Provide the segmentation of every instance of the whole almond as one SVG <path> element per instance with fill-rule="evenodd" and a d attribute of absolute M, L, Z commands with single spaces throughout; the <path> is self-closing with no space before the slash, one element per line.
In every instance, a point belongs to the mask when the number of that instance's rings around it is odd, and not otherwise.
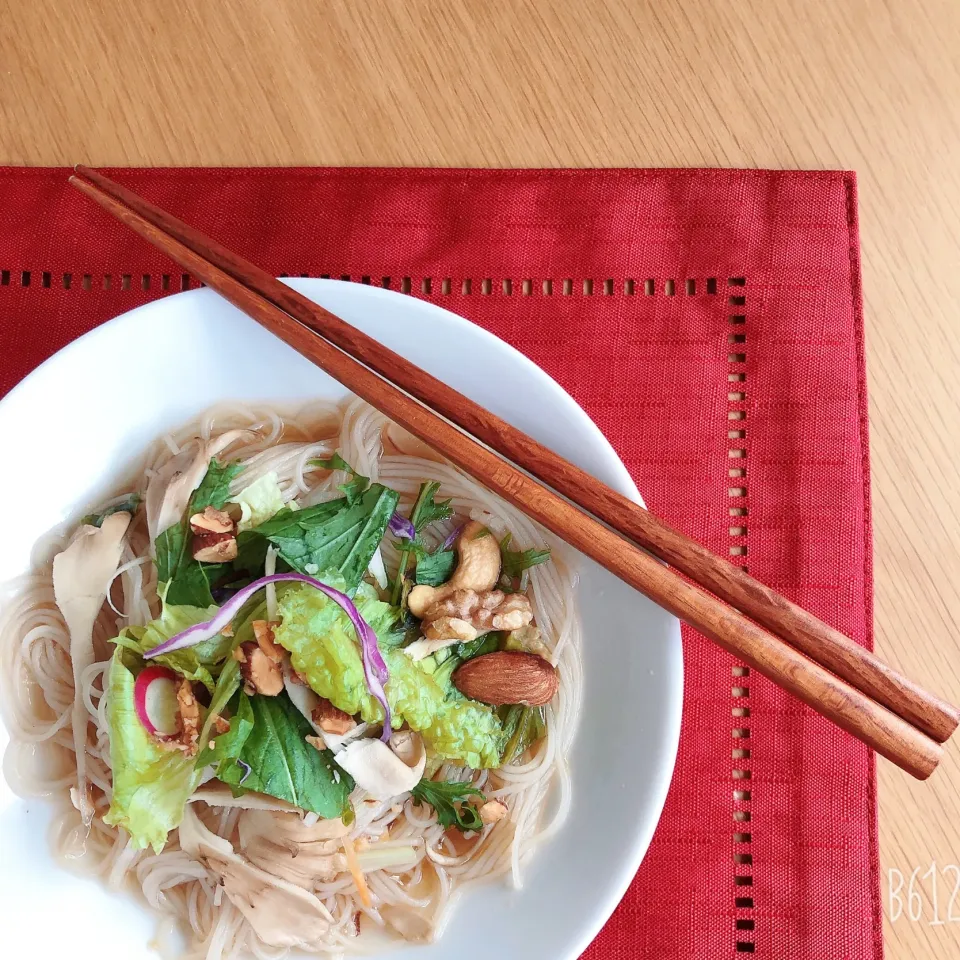
<path fill-rule="evenodd" d="M 547 704 L 556 693 L 559 685 L 559 678 L 555 669 L 546 659 L 530 653 L 513 651 L 500 651 L 474 658 L 461 665 L 453 674 L 452 681 L 456 688 L 467 697 L 495 706 L 518 704 L 537 706 Z"/>

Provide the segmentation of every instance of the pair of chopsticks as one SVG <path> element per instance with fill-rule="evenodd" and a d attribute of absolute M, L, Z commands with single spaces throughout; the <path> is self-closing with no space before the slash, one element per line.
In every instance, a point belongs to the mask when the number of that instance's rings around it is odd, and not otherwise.
<path fill-rule="evenodd" d="M 172 259 L 359 396 L 543 526 L 918 779 L 927 779 L 942 758 L 942 746 L 960 724 L 960 711 L 914 684 L 856 643 L 413 364 L 208 237 L 93 170 L 79 165 L 70 182 Z"/>

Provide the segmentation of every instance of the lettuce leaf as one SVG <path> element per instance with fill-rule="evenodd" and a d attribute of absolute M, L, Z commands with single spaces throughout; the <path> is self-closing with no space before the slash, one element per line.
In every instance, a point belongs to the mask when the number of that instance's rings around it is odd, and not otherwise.
<path fill-rule="evenodd" d="M 231 502 L 237 503 L 241 509 L 241 516 L 238 522 L 238 531 L 242 532 L 255 527 L 268 521 L 284 508 L 285 504 L 276 473 L 271 471 L 243 489 L 236 497 L 231 498 Z"/>
<path fill-rule="evenodd" d="M 134 704 L 135 676 L 145 663 L 130 651 L 118 646 L 111 662 L 107 682 L 107 715 L 113 776 L 113 791 L 110 809 L 104 819 L 107 824 L 123 828 L 131 835 L 133 848 L 141 849 L 149 845 L 158 853 L 163 849 L 169 832 L 180 824 L 186 802 L 198 785 L 201 775 L 193 760 L 179 751 L 163 749 L 157 740 L 149 735 L 137 716 Z"/>
<path fill-rule="evenodd" d="M 217 606 L 205 608 L 181 605 L 172 605 L 164 601 L 160 617 L 145 625 L 125 628 L 114 641 L 117 645 L 142 655 L 191 626 L 210 619 L 216 614 Z M 213 667 L 221 663 L 230 653 L 234 639 L 218 636 L 191 647 L 155 657 L 154 662 L 168 666 L 190 680 L 203 683 L 212 693 L 215 685 Z"/>
<path fill-rule="evenodd" d="M 451 696 L 455 691 L 448 676 L 439 680 L 429 675 L 397 647 L 392 645 L 389 633 L 396 626 L 398 611 L 388 604 L 372 598 L 364 591 L 356 596 L 358 611 L 376 632 L 390 675 L 386 690 L 396 726 L 404 721 L 423 736 L 426 746 L 434 755 L 479 769 L 499 766 L 502 731 L 499 719 L 490 707 L 462 697 Z M 292 666 L 305 677 L 313 690 L 342 710 L 374 723 L 384 719 L 380 704 L 368 693 L 355 631 L 340 607 L 309 586 L 295 586 L 286 591 L 279 602 L 280 625 L 275 631 L 275 640 L 291 653 Z"/>

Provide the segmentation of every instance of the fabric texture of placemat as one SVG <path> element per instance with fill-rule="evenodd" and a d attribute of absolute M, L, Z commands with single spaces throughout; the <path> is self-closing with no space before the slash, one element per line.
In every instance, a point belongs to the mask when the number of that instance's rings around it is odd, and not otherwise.
<path fill-rule="evenodd" d="M 390 287 L 450 308 L 507 340 L 555 377 L 588 412 L 622 457 L 651 509 L 863 644 L 872 644 L 872 587 L 867 428 L 855 178 L 843 172 L 691 171 L 501 171 L 348 169 L 182 170 L 110 170 L 109 174 L 277 274 L 327 276 Z M 628 894 L 585 956 L 591 960 L 732 960 L 750 953 L 775 960 L 878 960 L 882 955 L 874 762 L 867 749 L 685 628 L 685 709 L 676 774 L 656 836 Z M 66 184 L 67 170 L 0 168 L 0 395 L 67 342 L 122 311 L 197 283 Z"/>

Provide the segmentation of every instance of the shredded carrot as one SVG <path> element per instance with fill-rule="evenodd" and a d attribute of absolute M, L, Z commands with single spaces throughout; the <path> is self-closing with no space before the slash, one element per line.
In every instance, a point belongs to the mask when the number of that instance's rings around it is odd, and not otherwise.
<path fill-rule="evenodd" d="M 371 907 L 371 900 L 368 887 L 364 876 L 360 868 L 352 838 L 344 837 L 342 842 L 347 865 L 357 888 L 362 903 L 367 907 Z"/>

